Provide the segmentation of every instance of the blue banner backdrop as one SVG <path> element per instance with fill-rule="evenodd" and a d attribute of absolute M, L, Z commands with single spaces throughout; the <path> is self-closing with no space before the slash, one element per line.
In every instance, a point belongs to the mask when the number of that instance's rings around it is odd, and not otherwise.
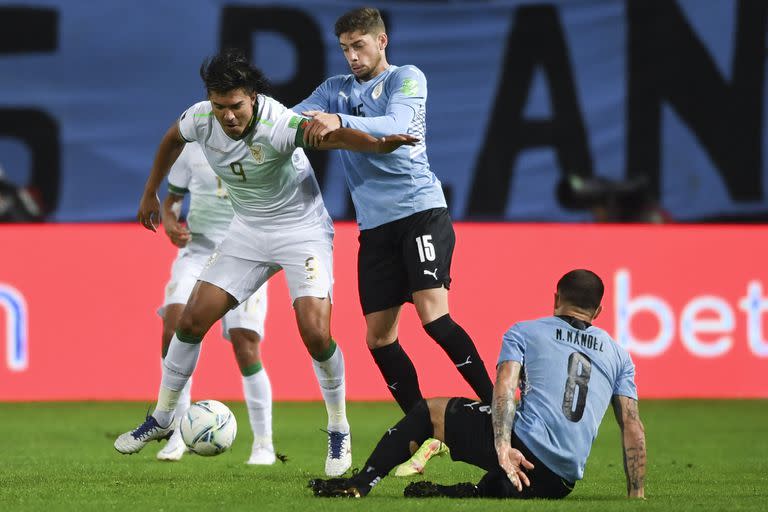
<path fill-rule="evenodd" d="M 562 209 L 554 190 L 563 173 L 621 179 L 644 174 L 673 219 L 692 220 L 720 216 L 768 213 L 768 167 L 762 153 L 766 142 L 765 72 L 767 3 L 759 1 L 641 0 L 561 1 L 538 3 L 518 1 L 379 2 L 390 33 L 389 62 L 415 65 L 423 70 L 429 82 L 427 142 L 431 165 L 446 187 L 455 219 L 585 221 L 586 214 Z M 361 2 L 342 1 L 228 2 L 215 0 L 178 2 L 134 1 L 19 1 L 0 5 L 0 166 L 14 182 L 39 187 L 56 221 L 131 220 L 159 139 L 178 114 L 205 95 L 197 73 L 201 60 L 224 46 L 244 46 L 274 83 L 273 95 L 289 106 L 299 101 L 327 76 L 348 72 L 332 28 L 337 17 Z M 330 212 L 336 218 L 351 218 L 350 202 L 336 155 L 311 154 Z"/>

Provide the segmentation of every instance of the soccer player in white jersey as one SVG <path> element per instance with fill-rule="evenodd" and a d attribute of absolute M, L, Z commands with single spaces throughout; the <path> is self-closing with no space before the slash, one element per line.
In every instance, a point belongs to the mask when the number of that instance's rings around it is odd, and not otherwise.
<path fill-rule="evenodd" d="M 411 360 L 399 342 L 398 325 L 402 304 L 412 301 L 425 331 L 446 353 L 462 376 L 482 401 L 490 404 L 493 384 L 472 339 L 449 313 L 448 293 L 455 235 L 440 182 L 430 168 L 426 148 L 426 115 L 427 81 L 421 70 L 412 65 L 396 66 L 388 63 L 386 53 L 388 38 L 379 11 L 373 8 L 359 8 L 342 15 L 335 24 L 335 32 L 352 74 L 334 76 L 324 82 L 307 98 L 292 109 L 314 117 L 304 136 L 311 143 L 341 127 L 356 128 L 375 135 L 397 132 L 412 134 L 422 139 L 417 145 L 385 155 L 367 155 L 342 151 L 341 158 L 360 228 L 358 264 L 359 297 L 367 325 L 366 341 L 371 354 L 395 400 L 406 413 L 422 399 L 417 373 Z M 445 452 L 444 445 L 428 439 L 410 461 L 397 469 L 397 476 L 407 476 L 421 471 L 431 455 Z"/>
<path fill-rule="evenodd" d="M 174 411 L 181 392 L 196 365 L 203 336 L 217 320 L 246 299 L 281 268 L 285 273 L 300 335 L 310 355 L 328 413 L 328 454 L 324 471 L 329 475 L 341 475 L 351 466 L 351 443 L 346 415 L 343 355 L 330 334 L 333 226 L 324 204 L 311 166 L 303 151 L 303 133 L 308 121 L 261 92 L 264 87 L 263 75 L 239 51 L 228 50 L 205 61 L 200 72 L 209 98 L 188 108 L 162 139 L 139 206 L 138 221 L 153 232 L 160 207 L 157 190 L 186 143 L 198 141 L 212 169 L 226 186 L 235 214 L 226 237 L 211 256 L 187 302 L 166 354 L 156 408 L 140 426 L 118 437 L 114 448 L 125 454 L 139 452 L 148 441 L 169 437 L 173 429 Z M 377 138 L 351 128 L 331 133 L 313 146 L 317 149 L 345 149 L 374 152 L 391 152 L 403 145 L 412 145 L 419 139 L 406 135 L 389 135 Z"/>
<path fill-rule="evenodd" d="M 572 270 L 557 282 L 553 316 L 515 324 L 503 336 L 491 406 L 463 398 L 441 398 L 422 401 L 382 437 L 373 453 L 358 474 L 348 479 L 312 480 L 310 484 L 316 496 L 364 497 L 397 464 L 409 456 L 408 444 L 433 436 L 450 444 L 452 458 L 481 467 L 488 471 L 477 485 L 467 483 L 444 486 L 424 481 L 411 483 L 403 493 L 408 497 L 564 498 L 573 490 L 576 481 L 582 479 L 589 453 L 606 410 L 611 403 L 621 431 L 627 496 L 631 498 L 644 498 L 646 451 L 644 428 L 639 416 L 634 366 L 629 354 L 604 331 L 590 324 L 600 313 L 604 287 L 599 277 L 589 270 Z M 515 404 L 515 392 L 519 385 L 521 396 L 519 407 Z"/>
<path fill-rule="evenodd" d="M 165 289 L 165 299 L 159 313 L 163 320 L 162 355 L 166 354 L 184 308 L 198 277 L 217 245 L 223 241 L 234 214 L 226 189 L 210 167 L 198 143 L 186 145 L 171 169 L 168 178 L 168 194 L 163 203 L 162 222 L 164 230 L 173 244 L 180 249 L 172 265 L 171 278 Z M 276 460 L 272 439 L 272 394 L 270 381 L 261 359 L 260 344 L 264 335 L 264 325 L 267 307 L 267 283 L 234 309 L 227 312 L 222 319 L 222 336 L 231 342 L 235 357 L 242 376 L 243 391 L 254 438 L 248 464 L 257 465 L 272 465 Z M 191 377 L 183 389 L 175 410 L 175 432 L 157 455 L 158 460 L 179 461 L 187 450 L 177 425 L 190 405 Z M 182 202 L 187 194 L 191 196 L 186 226 L 178 218 Z"/>

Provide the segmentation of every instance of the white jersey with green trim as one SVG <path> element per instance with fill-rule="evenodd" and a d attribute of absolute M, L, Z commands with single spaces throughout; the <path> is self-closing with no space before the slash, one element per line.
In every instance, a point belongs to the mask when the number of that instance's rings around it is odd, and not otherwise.
<path fill-rule="evenodd" d="M 221 180 L 213 171 L 203 153 L 201 146 L 197 143 L 191 143 L 186 145 L 179 157 L 172 167 L 168 176 L 169 192 L 178 195 L 191 194 L 189 211 L 187 217 L 188 226 L 193 238 L 197 235 L 203 235 L 218 244 L 224 239 L 234 214 L 226 189 L 223 185 Z"/>
<path fill-rule="evenodd" d="M 235 140 L 227 136 L 213 114 L 210 100 L 195 104 L 182 114 L 179 120 L 180 135 L 188 142 L 198 141 L 211 167 L 227 188 L 235 214 L 246 224 L 262 230 L 279 230 L 289 227 L 329 221 L 313 170 L 303 150 L 296 146 L 297 130 L 304 119 L 270 97 L 258 95 L 253 125 L 243 138 Z"/>

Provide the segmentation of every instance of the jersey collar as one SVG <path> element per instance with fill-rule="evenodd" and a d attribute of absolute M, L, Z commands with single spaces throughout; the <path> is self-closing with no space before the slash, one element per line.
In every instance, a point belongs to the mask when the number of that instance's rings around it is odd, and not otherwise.
<path fill-rule="evenodd" d="M 257 117 L 256 111 L 255 110 L 246 128 L 241 136 L 237 140 L 243 140 L 249 136 L 253 132 L 256 125 Z"/>
<path fill-rule="evenodd" d="M 580 330 L 585 330 L 590 327 L 591 327 L 591 323 L 584 321 L 568 315 L 556 315 L 557 317 L 571 325 L 571 326 Z"/>

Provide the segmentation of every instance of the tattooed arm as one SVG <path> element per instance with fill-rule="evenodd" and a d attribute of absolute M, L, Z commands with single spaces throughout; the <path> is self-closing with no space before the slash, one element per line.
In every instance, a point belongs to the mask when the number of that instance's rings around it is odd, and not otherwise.
<path fill-rule="evenodd" d="M 492 415 L 492 422 L 494 434 L 494 442 L 498 458 L 499 464 L 506 473 L 511 482 L 518 490 L 522 492 L 522 485 L 530 486 L 528 476 L 523 472 L 523 468 L 530 469 L 534 467 L 523 455 L 520 451 L 511 446 L 511 439 L 512 427 L 516 408 L 515 399 L 515 391 L 519 382 L 521 366 L 519 362 L 513 361 L 504 361 L 497 367 L 497 378 L 493 392 Z"/>
<path fill-rule="evenodd" d="M 644 427 L 640 419 L 637 400 L 623 396 L 615 395 L 612 400 L 615 416 L 622 433 L 623 456 L 624 466 L 627 482 L 627 489 L 628 497 L 635 498 L 644 498 L 644 481 L 646 469 L 646 449 Z"/>

